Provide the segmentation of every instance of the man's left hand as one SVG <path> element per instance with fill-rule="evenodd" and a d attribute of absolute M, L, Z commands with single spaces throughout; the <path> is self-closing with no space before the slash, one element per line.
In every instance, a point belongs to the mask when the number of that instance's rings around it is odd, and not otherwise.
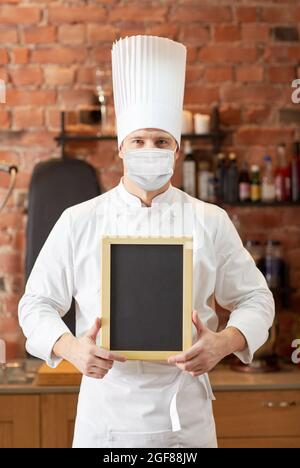
<path fill-rule="evenodd" d="M 188 372 L 193 376 L 198 376 L 208 372 L 214 368 L 224 357 L 232 353 L 232 352 L 244 349 L 246 345 L 246 341 L 243 335 L 235 327 L 230 327 L 220 332 L 214 332 L 208 329 L 199 319 L 196 311 L 193 311 L 192 319 L 197 331 L 198 340 L 193 346 L 186 351 L 174 356 L 168 357 L 168 362 L 171 364 L 175 364 L 181 369 Z"/>

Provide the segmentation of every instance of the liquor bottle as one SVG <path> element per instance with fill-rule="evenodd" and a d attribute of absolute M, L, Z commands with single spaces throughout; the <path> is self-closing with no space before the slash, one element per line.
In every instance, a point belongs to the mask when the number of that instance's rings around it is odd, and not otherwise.
<path fill-rule="evenodd" d="M 280 202 L 290 201 L 291 181 L 290 169 L 288 166 L 286 159 L 286 144 L 280 144 L 277 148 L 277 167 L 275 175 L 275 183 L 276 201 Z"/>
<path fill-rule="evenodd" d="M 211 182 L 213 177 L 213 173 L 210 169 L 208 161 L 202 161 L 199 163 L 198 180 L 198 198 L 203 201 L 210 201 L 211 197 L 210 190 L 211 192 Z"/>
<path fill-rule="evenodd" d="M 275 184 L 274 173 L 272 163 L 272 158 L 268 155 L 266 155 L 263 159 L 264 163 L 262 175 L 262 190 L 261 197 L 263 202 L 274 202 L 275 198 Z"/>
<path fill-rule="evenodd" d="M 251 201 L 253 202 L 257 202 L 261 201 L 261 187 L 260 174 L 260 170 L 258 165 L 252 165 L 251 168 Z"/>
<path fill-rule="evenodd" d="M 236 154 L 232 152 L 229 155 L 229 165 L 227 170 L 226 181 L 226 202 L 230 203 L 234 203 L 238 201 L 239 196 L 238 189 L 238 177 L 239 179 L 238 172 Z"/>
<path fill-rule="evenodd" d="M 300 201 L 300 143 L 298 140 L 294 145 L 294 151 L 291 164 L 291 190 L 292 202 L 296 202 Z"/>
<path fill-rule="evenodd" d="M 218 203 L 222 203 L 225 199 L 225 192 L 226 168 L 226 163 L 225 156 L 222 152 L 217 155 L 217 160 L 215 172 L 215 192 L 216 202 Z"/>
<path fill-rule="evenodd" d="M 241 169 L 239 176 L 239 199 L 241 202 L 245 202 L 250 201 L 250 189 L 251 185 L 248 170 L 248 165 L 246 161 L 243 161 Z"/>
<path fill-rule="evenodd" d="M 184 141 L 184 148 L 183 150 L 184 156 L 182 172 L 183 176 L 183 185 L 182 187 L 184 191 L 193 197 L 196 197 L 196 180 L 197 166 L 195 158 L 193 149 L 189 140 Z"/>

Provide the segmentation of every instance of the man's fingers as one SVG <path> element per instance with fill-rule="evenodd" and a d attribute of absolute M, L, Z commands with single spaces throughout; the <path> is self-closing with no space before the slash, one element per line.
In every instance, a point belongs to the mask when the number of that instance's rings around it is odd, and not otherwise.
<path fill-rule="evenodd" d="M 100 358 L 109 360 L 122 362 L 126 361 L 126 357 L 112 352 L 103 348 L 96 347 L 95 352 L 95 356 L 96 356 Z"/>
<path fill-rule="evenodd" d="M 168 362 L 170 363 L 185 362 L 189 360 L 198 355 L 201 351 L 199 344 L 199 342 L 196 342 L 193 346 L 186 351 L 177 355 L 168 357 Z"/>
<path fill-rule="evenodd" d="M 90 365 L 96 368 L 99 368 L 109 370 L 111 369 L 113 365 L 113 361 L 100 358 L 99 358 L 95 356 L 94 358 L 90 360 Z"/>

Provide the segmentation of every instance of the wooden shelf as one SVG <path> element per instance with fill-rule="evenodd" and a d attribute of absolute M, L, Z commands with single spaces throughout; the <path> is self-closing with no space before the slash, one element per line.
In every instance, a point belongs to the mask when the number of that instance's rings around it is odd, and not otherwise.
<path fill-rule="evenodd" d="M 222 202 L 221 205 L 224 206 L 245 207 L 253 207 L 257 208 L 270 207 L 300 207 L 300 201 L 298 202 L 272 202 L 268 203 L 264 202 L 238 202 L 232 203 Z"/>

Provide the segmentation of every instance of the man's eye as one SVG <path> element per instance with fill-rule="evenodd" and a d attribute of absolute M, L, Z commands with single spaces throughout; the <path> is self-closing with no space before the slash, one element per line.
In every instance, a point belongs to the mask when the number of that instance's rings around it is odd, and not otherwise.
<path fill-rule="evenodd" d="M 168 142 L 166 140 L 160 139 L 162 140 L 158 140 L 158 144 L 163 145 L 163 144 L 167 144 Z"/>
<path fill-rule="evenodd" d="M 134 139 L 132 142 L 135 144 L 139 144 L 142 143 L 142 140 L 138 139 Z"/>

